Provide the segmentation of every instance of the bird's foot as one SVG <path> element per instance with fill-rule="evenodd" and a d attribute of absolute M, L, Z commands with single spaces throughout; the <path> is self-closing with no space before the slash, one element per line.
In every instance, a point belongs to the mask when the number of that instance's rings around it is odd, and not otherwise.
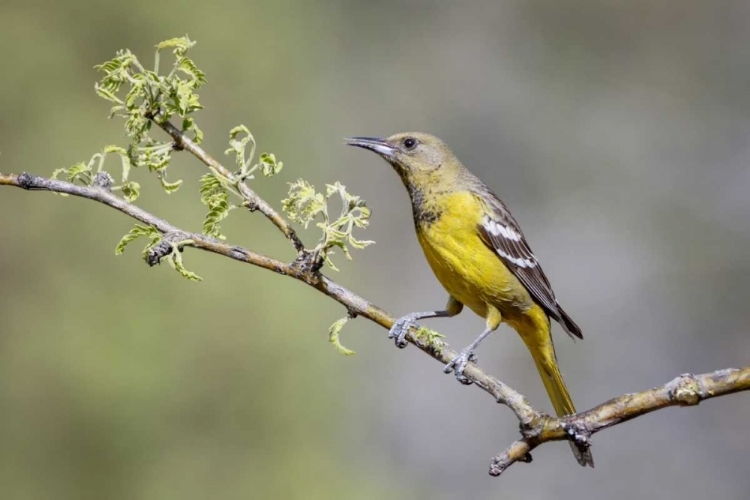
<path fill-rule="evenodd" d="M 388 336 L 389 339 L 395 339 L 395 345 L 399 348 L 404 348 L 409 344 L 406 340 L 406 336 L 411 327 L 419 327 L 415 322 L 419 317 L 419 314 L 408 314 L 396 320 L 390 330 Z"/>
<path fill-rule="evenodd" d="M 463 373 L 469 362 L 476 362 L 478 358 L 470 349 L 464 349 L 444 367 L 444 373 L 448 374 L 454 371 L 457 380 L 464 385 L 469 385 L 473 382 L 465 376 Z"/>

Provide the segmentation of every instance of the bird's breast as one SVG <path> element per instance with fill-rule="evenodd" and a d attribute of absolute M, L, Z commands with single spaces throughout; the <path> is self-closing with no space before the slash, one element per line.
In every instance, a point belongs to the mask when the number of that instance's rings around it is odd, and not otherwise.
<path fill-rule="evenodd" d="M 430 266 L 437 278 L 449 294 L 481 316 L 486 316 L 488 303 L 507 313 L 517 309 L 521 310 L 531 305 L 531 300 L 527 291 L 501 261 L 497 254 L 485 245 L 478 234 L 478 227 L 484 214 L 483 205 L 471 192 L 459 192 L 442 195 L 436 201 L 435 206 L 440 213 L 439 217 L 428 223 L 422 223 L 415 217 L 418 238 Z"/>

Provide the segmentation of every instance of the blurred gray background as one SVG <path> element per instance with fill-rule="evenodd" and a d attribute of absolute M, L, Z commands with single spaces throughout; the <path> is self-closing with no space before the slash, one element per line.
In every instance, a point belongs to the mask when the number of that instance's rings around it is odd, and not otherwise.
<path fill-rule="evenodd" d="M 253 187 L 278 207 L 288 183 L 302 176 L 318 185 L 339 180 L 368 201 L 374 216 L 365 236 L 378 242 L 342 265 L 336 279 L 395 314 L 440 307 L 447 297 L 431 274 L 413 235 L 407 195 L 389 166 L 371 154 L 342 146 L 342 137 L 416 130 L 437 134 L 512 207 L 563 303 L 585 332 L 585 341 L 574 343 L 556 329 L 559 360 L 578 408 L 585 409 L 619 394 L 663 384 L 677 375 L 748 364 L 750 348 L 750 196 L 750 2 L 679 1 L 321 2 L 282 1 L 48 2 L 5 0 L 0 8 L 0 171 L 46 173 L 88 158 L 107 143 L 124 143 L 120 121 L 107 121 L 108 105 L 93 94 L 94 66 L 128 47 L 150 64 L 154 43 L 187 33 L 199 43 L 191 54 L 210 79 L 200 98 L 207 109 L 198 114 L 209 152 L 221 157 L 230 127 L 244 122 L 256 136 L 260 151 L 273 151 L 286 165 L 279 178 L 257 180 Z M 489 459 L 518 436 L 513 414 L 476 389 L 462 387 L 416 348 L 396 351 L 383 330 L 362 319 L 348 323 L 341 340 L 359 354 L 346 359 L 327 343 L 327 327 L 345 312 L 339 305 L 297 282 L 211 255 L 188 251 L 185 263 L 206 280 L 191 284 L 166 267 L 147 269 L 134 246 L 116 259 L 113 247 L 132 224 L 124 215 L 87 201 L 5 188 L 0 191 L 0 494 L 7 499 L 396 498 L 651 499 L 750 498 L 750 398 L 745 393 L 713 400 L 691 409 L 667 409 L 601 433 L 594 438 L 595 471 L 580 468 L 562 442 L 539 448 L 532 465 L 517 464 L 498 480 L 486 475 Z M 198 230 L 204 213 L 196 192 L 203 165 L 181 153 L 171 165 L 172 178 L 186 179 L 181 191 L 168 197 L 145 171 L 134 173 L 144 190 L 140 205 L 182 227 Z M 505 325 L 481 348 L 480 365 L 527 395 L 539 409 L 551 408 L 521 340 Z M 287 260 L 294 256 L 289 246 L 262 216 L 236 212 L 225 226 L 231 241 Z M 462 348 L 481 330 L 483 321 L 468 312 L 455 319 L 429 322 Z"/>

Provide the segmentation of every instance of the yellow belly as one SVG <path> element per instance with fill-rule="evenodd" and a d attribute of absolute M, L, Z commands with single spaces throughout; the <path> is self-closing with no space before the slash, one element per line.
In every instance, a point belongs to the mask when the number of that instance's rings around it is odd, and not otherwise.
<path fill-rule="evenodd" d="M 418 238 L 429 264 L 437 278 L 449 294 L 482 317 L 487 317 L 488 304 L 498 309 L 506 321 L 516 322 L 531 308 L 535 305 L 529 293 L 500 259 L 498 255 L 484 244 L 476 230 L 484 213 L 481 202 L 468 192 L 446 194 L 440 202 L 441 215 L 437 221 L 417 228 Z"/>

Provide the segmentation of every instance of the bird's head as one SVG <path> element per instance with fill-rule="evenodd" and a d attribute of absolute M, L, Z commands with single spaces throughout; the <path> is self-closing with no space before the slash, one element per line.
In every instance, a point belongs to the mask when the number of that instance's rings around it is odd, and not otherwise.
<path fill-rule="evenodd" d="M 369 137 L 354 137 L 345 140 L 348 145 L 359 147 L 375 152 L 391 164 L 402 179 L 407 188 L 418 187 L 437 187 L 441 184 L 453 181 L 460 177 L 463 167 L 460 162 L 444 142 L 434 136 L 423 133 L 410 132 L 395 134 L 385 139 Z"/>

